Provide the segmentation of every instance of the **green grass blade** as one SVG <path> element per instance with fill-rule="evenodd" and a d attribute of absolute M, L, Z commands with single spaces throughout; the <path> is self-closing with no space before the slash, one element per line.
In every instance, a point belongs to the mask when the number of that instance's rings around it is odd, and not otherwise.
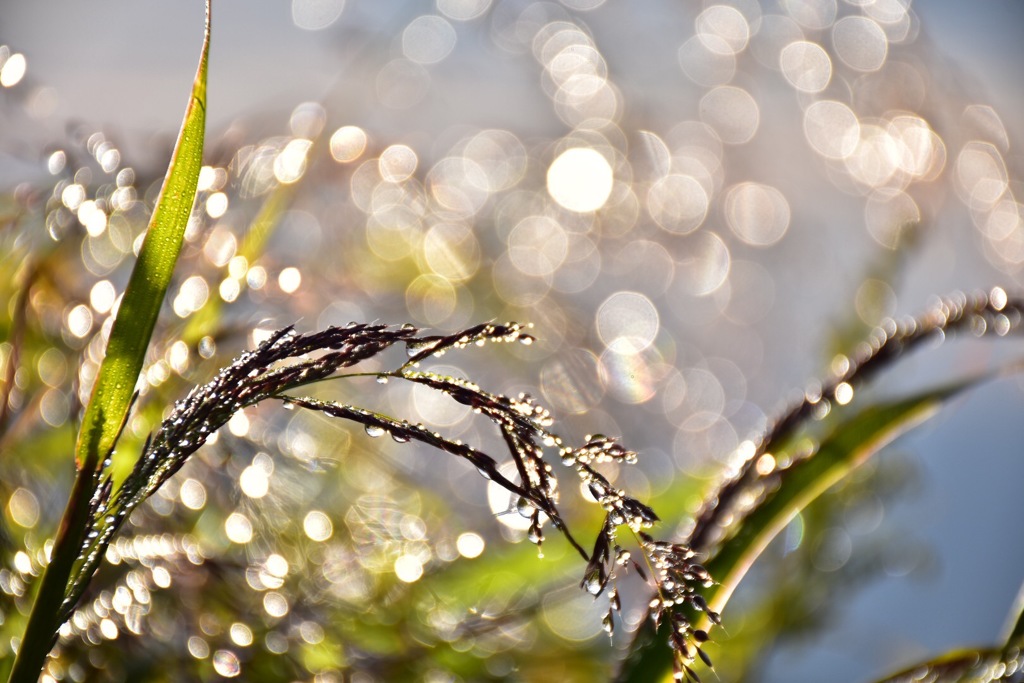
<path fill-rule="evenodd" d="M 9 678 L 12 683 L 36 681 L 64 616 L 61 609 L 70 575 L 76 562 L 91 519 L 90 502 L 98 481 L 97 473 L 105 457 L 112 451 L 130 410 L 135 386 L 156 321 L 176 263 L 195 196 L 202 157 L 205 132 L 207 67 L 210 37 L 210 4 L 208 0 L 205 35 L 199 65 L 182 126 L 142 248 L 131 275 L 109 338 L 106 353 L 81 424 L 75 452 L 78 473 L 59 528 L 51 560 L 43 576 L 22 641 Z"/>
<path fill-rule="evenodd" d="M 799 462 L 783 473 L 779 490 L 768 498 L 747 517 L 734 537 L 730 539 L 706 566 L 720 584 L 710 591 L 707 602 L 719 612 L 752 563 L 768 544 L 808 504 L 845 477 L 875 453 L 903 433 L 931 417 L 955 390 L 944 389 L 894 403 L 871 406 L 841 426 L 823 442 L 816 456 Z"/>
<path fill-rule="evenodd" d="M 1008 680 L 1000 676 L 997 668 L 1001 662 L 1005 664 L 1014 664 L 1013 670 L 1019 669 L 1020 651 L 1004 651 L 997 648 L 980 648 L 978 649 L 959 649 L 951 650 L 932 659 L 916 663 L 911 666 L 876 680 L 875 683 L 904 683 L 908 681 L 928 680 L 939 681 L 971 681 L 975 683 Z"/>
<path fill-rule="evenodd" d="M 718 583 L 704 593 L 711 609 L 719 613 L 754 561 L 778 533 L 807 505 L 898 436 L 931 417 L 951 397 L 976 384 L 971 381 L 926 393 L 896 402 L 871 406 L 837 427 L 821 444 L 816 455 L 800 461 L 780 473 L 778 489 L 748 514 L 736 531 L 704 565 Z M 672 676 L 672 651 L 666 645 L 668 638 L 667 620 L 656 635 L 649 619 L 643 625 L 617 679 L 621 683 L 634 683 L 667 680 Z M 688 617 L 698 628 L 707 629 L 706 614 L 694 610 Z"/>
<path fill-rule="evenodd" d="M 181 129 L 143 245 L 132 272 L 112 328 L 105 355 L 80 430 L 76 450 L 76 461 L 87 471 L 94 470 L 101 459 L 112 450 L 119 428 L 126 418 L 148 345 L 177 260 L 195 197 L 202 159 L 205 132 L 207 67 L 209 44 L 209 20 L 207 26 L 199 65 Z"/>
<path fill-rule="evenodd" d="M 1007 617 L 1007 625 L 1004 631 L 1004 635 L 1003 639 L 1006 646 L 1020 645 L 1024 644 L 1024 585 L 1022 585 Z"/>

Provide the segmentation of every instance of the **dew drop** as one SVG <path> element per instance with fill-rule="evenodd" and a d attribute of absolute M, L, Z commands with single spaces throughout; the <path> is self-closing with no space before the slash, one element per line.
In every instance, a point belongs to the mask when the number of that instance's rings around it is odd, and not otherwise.
<path fill-rule="evenodd" d="M 285 402 L 282 407 L 286 410 L 293 411 L 295 408 L 295 404 L 290 402 Z"/>
<path fill-rule="evenodd" d="M 397 443 L 406 443 L 411 439 L 407 435 L 393 432 L 391 434 L 391 439 Z"/>
<path fill-rule="evenodd" d="M 525 497 L 520 497 L 517 502 L 516 507 L 518 512 L 522 517 L 529 518 L 533 516 L 535 509 L 534 505 Z"/>
<path fill-rule="evenodd" d="M 595 573 L 585 578 L 584 584 L 587 592 L 595 596 L 601 594 L 603 587 L 599 575 Z"/>
<path fill-rule="evenodd" d="M 381 437 L 386 431 L 383 427 L 377 425 L 369 424 L 365 426 L 364 430 L 367 435 L 373 438 Z"/>
<path fill-rule="evenodd" d="M 381 374 L 377 376 L 376 381 L 377 383 L 382 385 L 387 384 L 389 380 L 388 376 L 384 374 Z"/>

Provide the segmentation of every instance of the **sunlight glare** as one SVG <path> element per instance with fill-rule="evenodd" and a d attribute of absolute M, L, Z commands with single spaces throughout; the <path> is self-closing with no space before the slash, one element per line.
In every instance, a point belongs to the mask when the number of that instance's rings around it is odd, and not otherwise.
<path fill-rule="evenodd" d="M 547 172 L 547 186 L 549 194 L 558 204 L 571 211 L 582 213 L 597 211 L 608 201 L 613 185 L 613 172 L 610 164 L 602 154 L 591 148 L 571 148 L 559 155 L 552 163 Z"/>

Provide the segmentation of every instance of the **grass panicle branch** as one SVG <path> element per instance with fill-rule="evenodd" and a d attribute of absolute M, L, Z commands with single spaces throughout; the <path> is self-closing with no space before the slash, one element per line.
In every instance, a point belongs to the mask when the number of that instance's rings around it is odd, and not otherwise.
<path fill-rule="evenodd" d="M 934 414 L 947 400 L 978 384 L 983 378 L 971 378 L 890 403 L 875 403 L 835 425 L 822 439 L 806 441 L 795 438 L 830 413 L 832 401 L 841 407 L 854 401 L 863 382 L 907 353 L 937 339 L 964 332 L 980 337 L 1003 337 L 1020 331 L 1024 314 L 1024 299 L 1009 297 L 1003 289 L 997 287 L 987 294 L 957 294 L 942 300 L 922 316 L 884 323 L 850 358 L 840 359 L 841 370 L 820 383 L 771 427 L 734 476 L 705 497 L 691 530 L 680 542 L 705 559 L 705 566 L 716 582 L 708 587 L 706 598 L 710 609 L 704 617 L 691 608 L 688 620 L 700 627 L 714 611 L 721 611 L 755 559 L 798 512 L 895 438 Z M 639 631 L 617 680 L 621 681 L 647 681 L 667 675 L 669 660 L 650 647 L 658 630 L 656 601 L 649 612 L 655 619 Z M 673 638 L 662 630 L 658 636 Z"/>
<path fill-rule="evenodd" d="M 977 336 L 1005 336 L 1018 330 L 1024 317 L 1024 299 L 1010 298 L 1002 288 L 996 287 L 988 293 L 957 293 L 941 300 L 923 315 L 902 320 L 889 319 L 876 329 L 867 340 L 858 345 L 850 357 L 841 356 L 832 364 L 840 369 L 824 381 L 814 382 L 799 401 L 775 420 L 733 477 L 720 486 L 717 491 L 707 497 L 686 540 L 698 552 L 712 553 L 730 529 L 739 525 L 749 507 L 747 494 L 754 488 L 761 488 L 760 480 L 766 476 L 757 467 L 763 456 L 773 454 L 786 447 L 793 437 L 809 424 L 828 415 L 834 404 L 840 406 L 847 404 L 862 385 L 905 354 L 954 334 L 967 333 Z M 778 471 L 774 467 L 768 476 L 776 476 Z"/>
<path fill-rule="evenodd" d="M 614 631 L 614 613 L 621 609 L 615 581 L 619 573 L 631 567 L 646 578 L 645 564 L 658 597 L 657 616 L 671 622 L 678 670 L 695 677 L 690 666 L 696 657 L 707 658 L 700 648 L 707 635 L 695 629 L 680 608 L 685 605 L 707 612 L 712 621 L 718 621 L 700 593 L 712 580 L 687 547 L 657 540 L 647 532 L 659 519 L 652 509 L 613 485 L 595 467 L 605 462 L 635 464 L 638 455 L 605 435 L 591 435 L 583 445 L 571 446 L 549 429 L 554 424 L 550 412 L 527 395 L 513 397 L 486 392 L 474 383 L 418 369 L 421 363 L 450 351 L 491 342 L 533 343 L 523 324 L 481 324 L 449 336 L 423 335 L 414 325 L 351 324 L 302 335 L 290 327 L 277 331 L 255 349 L 242 354 L 207 384 L 197 387 L 179 402 L 148 441 L 128 478 L 115 490 L 109 470 L 98 474 L 90 506 L 91 526 L 79 553 L 78 563 L 60 612 L 61 621 L 68 618 L 88 586 L 114 536 L 135 509 L 166 482 L 235 412 L 271 399 L 361 424 L 369 436 L 390 435 L 397 443 L 418 442 L 465 459 L 483 475 L 516 497 L 518 512 L 531 519 L 527 538 L 540 548 L 545 540 L 544 527 L 549 521 L 587 563 L 580 586 L 595 597 L 608 590 L 609 609 L 604 629 Z M 489 419 L 497 428 L 515 468 L 515 478 L 504 475 L 500 459 L 476 447 L 444 436 L 425 426 L 355 406 L 289 393 L 331 378 L 368 374 L 405 381 L 435 389 Z M 574 471 L 606 515 L 591 552 L 586 550 L 570 531 L 559 510 L 557 476 L 545 456 L 546 450 Z M 398 345 L 405 347 L 409 358 L 393 371 L 342 373 Z M 635 561 L 616 536 L 623 525 L 630 530 L 645 560 Z"/>

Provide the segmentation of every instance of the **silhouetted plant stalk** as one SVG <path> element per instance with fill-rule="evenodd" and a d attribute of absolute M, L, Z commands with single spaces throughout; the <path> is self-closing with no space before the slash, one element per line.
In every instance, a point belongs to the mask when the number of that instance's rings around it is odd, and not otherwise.
<path fill-rule="evenodd" d="M 487 392 L 470 382 L 418 369 L 420 363 L 454 349 L 494 342 L 533 343 L 522 324 L 482 324 L 448 336 L 422 335 L 416 327 L 354 324 L 301 335 L 290 327 L 278 331 L 252 351 L 245 352 L 207 384 L 197 387 L 179 403 L 146 443 L 130 475 L 115 490 L 108 462 L 96 473 L 89 509 L 91 521 L 60 609 L 61 624 L 70 617 L 101 562 L 112 539 L 131 513 L 187 462 L 188 458 L 239 410 L 271 399 L 359 423 L 371 437 L 388 434 L 398 443 L 418 441 L 466 460 L 484 476 L 516 496 L 518 512 L 531 519 L 528 540 L 540 547 L 545 539 L 544 528 L 549 522 L 587 563 L 579 586 L 596 597 L 606 592 L 609 606 L 602 625 L 611 636 L 621 606 L 615 580 L 631 567 L 652 583 L 658 595 L 651 604 L 654 620 L 671 622 L 677 672 L 697 679 L 690 666 L 698 657 L 710 664 L 701 647 L 708 634 L 694 628 L 682 607 L 696 608 L 718 624 L 718 619 L 699 592 L 713 583 L 688 546 L 657 540 L 648 532 L 659 519 L 652 509 L 615 486 L 594 467 L 602 463 L 636 463 L 637 455 L 606 435 L 590 435 L 580 447 L 568 444 L 550 429 L 554 421 L 548 410 L 526 395 L 512 397 Z M 445 394 L 490 420 L 498 428 L 517 476 L 506 477 L 497 458 L 469 444 L 449 438 L 425 426 L 355 406 L 288 393 L 310 384 L 332 378 L 368 374 L 342 372 L 397 345 L 405 346 L 409 359 L 394 370 L 370 374 L 426 386 Z M 573 536 L 559 511 L 557 477 L 545 454 L 550 453 L 574 472 L 606 514 L 602 526 L 590 552 Z M 639 546 L 642 561 L 635 560 L 617 537 L 624 526 Z"/>

